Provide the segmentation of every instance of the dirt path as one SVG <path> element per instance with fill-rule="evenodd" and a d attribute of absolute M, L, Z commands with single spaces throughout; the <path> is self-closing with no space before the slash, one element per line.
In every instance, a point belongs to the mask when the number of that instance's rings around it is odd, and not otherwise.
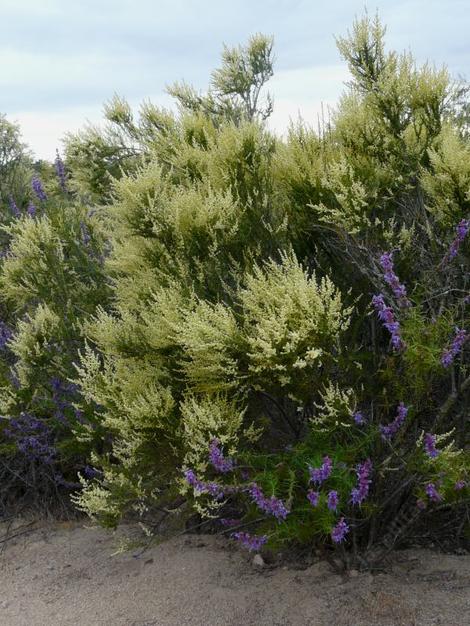
<path fill-rule="evenodd" d="M 470 624 L 470 556 L 438 555 L 425 551 L 409 551 L 397 553 L 389 572 L 375 575 L 361 574 L 346 579 L 333 573 L 325 562 L 319 562 L 304 570 L 286 568 L 256 570 L 246 555 L 219 537 L 195 536 L 176 539 L 147 551 L 139 559 L 129 553 L 112 556 L 117 539 L 103 530 L 76 524 L 44 526 L 0 545 L 0 626 L 260 626 L 423 626 L 427 625 L 464 626 Z"/>

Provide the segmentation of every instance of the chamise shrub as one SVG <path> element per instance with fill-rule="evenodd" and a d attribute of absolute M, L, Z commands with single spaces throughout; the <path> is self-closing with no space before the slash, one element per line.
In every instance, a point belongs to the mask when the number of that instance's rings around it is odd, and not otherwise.
<path fill-rule="evenodd" d="M 272 134 L 267 121 L 274 105 L 264 86 L 273 73 L 272 40 L 257 34 L 243 47 L 224 49 L 221 68 L 214 72 L 206 95 L 181 82 L 169 88 L 178 105 L 174 114 L 145 103 L 136 119 L 126 101 L 117 97 L 107 105 L 105 129 L 89 128 L 66 140 L 69 202 L 45 203 L 41 215 L 23 216 L 4 228 L 10 246 L 3 261 L 0 291 L 12 328 L 6 344 L 5 379 L 2 404 L 5 415 L 38 414 L 49 428 L 53 413 L 45 403 L 34 413 L 52 375 L 74 387 L 70 406 L 82 412 L 64 436 L 54 429 L 54 442 L 68 442 L 76 457 L 61 455 L 54 468 L 79 474 L 80 485 L 73 498 L 79 508 L 109 527 L 136 515 L 150 530 L 162 513 L 173 512 L 178 520 L 219 529 L 250 550 L 275 549 L 294 544 L 323 546 L 347 565 L 370 567 L 423 523 L 444 519 L 465 540 L 469 492 L 468 401 L 470 396 L 469 327 L 470 154 L 464 116 L 466 90 L 452 81 L 445 69 L 417 65 L 410 53 L 387 52 L 380 20 L 364 17 L 336 43 L 352 77 L 337 107 L 316 132 L 304 122 L 292 125 L 283 139 Z M 99 209 L 92 216 L 82 207 L 92 203 Z M 53 276 L 53 297 L 44 282 Z M 79 463 L 88 454 L 87 473 Z"/>

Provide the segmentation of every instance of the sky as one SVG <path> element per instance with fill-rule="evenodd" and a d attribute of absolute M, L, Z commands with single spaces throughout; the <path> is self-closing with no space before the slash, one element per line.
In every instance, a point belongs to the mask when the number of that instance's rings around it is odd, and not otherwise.
<path fill-rule="evenodd" d="M 249 36 L 258 32 L 275 36 L 275 74 L 268 88 L 274 97 L 275 109 L 269 123 L 273 130 L 282 134 L 291 120 L 300 116 L 315 126 L 321 107 L 335 106 L 348 78 L 347 69 L 336 48 L 335 37 L 346 34 L 356 16 L 361 16 L 366 8 L 372 15 L 377 10 L 383 23 L 387 25 L 387 48 L 412 51 L 418 62 L 431 61 L 438 65 L 445 64 L 453 76 L 470 76 L 470 0 L 363 0 L 359 2 L 342 0 L 68 0 L 0 0 L 0 112 L 21 125 L 24 140 L 38 158 L 53 159 L 65 133 L 76 131 L 87 123 L 100 123 L 103 104 L 116 93 L 126 98 L 136 108 L 145 99 L 169 108 L 171 100 L 165 92 L 166 86 L 183 79 L 202 91 L 207 88 L 211 71 L 218 66 L 223 43 L 230 46 L 245 43 Z"/>

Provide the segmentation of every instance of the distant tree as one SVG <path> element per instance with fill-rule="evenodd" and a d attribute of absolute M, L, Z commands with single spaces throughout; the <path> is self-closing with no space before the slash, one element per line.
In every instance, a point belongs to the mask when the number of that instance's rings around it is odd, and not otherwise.
<path fill-rule="evenodd" d="M 25 205 L 30 194 L 30 184 L 32 160 L 26 146 L 21 140 L 20 129 L 18 125 L 7 120 L 5 115 L 0 114 L 0 206 L 5 207 L 11 206 L 12 202 L 20 208 Z"/>

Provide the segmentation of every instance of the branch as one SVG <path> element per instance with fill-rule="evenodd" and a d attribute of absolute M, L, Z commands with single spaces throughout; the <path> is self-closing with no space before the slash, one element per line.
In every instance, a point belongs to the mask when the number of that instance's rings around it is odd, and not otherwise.
<path fill-rule="evenodd" d="M 451 393 L 446 400 L 441 406 L 439 410 L 435 421 L 434 426 L 443 418 L 448 414 L 458 400 L 460 395 L 467 390 L 470 390 L 470 376 L 468 376 L 463 382 L 458 389 Z"/>

